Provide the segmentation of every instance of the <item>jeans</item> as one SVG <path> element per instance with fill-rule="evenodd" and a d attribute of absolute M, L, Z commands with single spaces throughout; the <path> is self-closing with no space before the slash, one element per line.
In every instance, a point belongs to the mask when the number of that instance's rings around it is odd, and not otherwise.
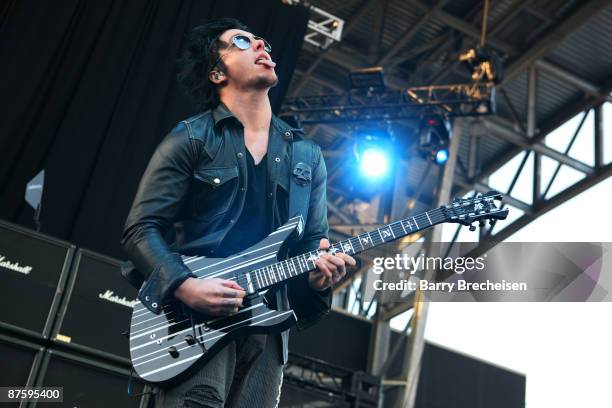
<path fill-rule="evenodd" d="M 282 358 L 279 335 L 254 334 L 231 342 L 218 352 L 213 358 L 183 381 L 169 388 L 160 388 L 155 399 L 155 407 L 159 408 L 200 407 L 218 407 L 236 408 L 240 407 L 257 408 L 270 408 L 278 406 L 283 374 Z"/>

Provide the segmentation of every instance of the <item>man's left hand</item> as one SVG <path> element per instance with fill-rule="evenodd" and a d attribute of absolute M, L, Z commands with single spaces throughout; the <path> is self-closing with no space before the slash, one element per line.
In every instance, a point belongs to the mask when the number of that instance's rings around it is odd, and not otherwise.
<path fill-rule="evenodd" d="M 334 254 L 326 253 L 314 262 L 317 268 L 315 271 L 310 272 L 308 278 L 310 287 L 317 291 L 322 291 L 335 284 L 341 280 L 346 275 L 346 264 L 352 266 L 356 265 L 355 259 L 349 255 L 341 252 L 337 252 Z M 319 250 L 327 251 L 331 245 L 326 238 L 320 240 Z"/>

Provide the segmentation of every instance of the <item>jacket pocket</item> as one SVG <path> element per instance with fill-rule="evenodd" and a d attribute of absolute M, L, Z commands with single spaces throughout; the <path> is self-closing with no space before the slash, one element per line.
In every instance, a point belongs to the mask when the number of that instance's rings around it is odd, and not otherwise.
<path fill-rule="evenodd" d="M 227 166 L 229 167 L 207 168 L 196 169 L 194 173 L 195 185 L 195 189 L 196 210 L 201 217 L 209 219 L 224 213 L 228 211 L 236 196 L 238 188 L 238 166 Z"/>

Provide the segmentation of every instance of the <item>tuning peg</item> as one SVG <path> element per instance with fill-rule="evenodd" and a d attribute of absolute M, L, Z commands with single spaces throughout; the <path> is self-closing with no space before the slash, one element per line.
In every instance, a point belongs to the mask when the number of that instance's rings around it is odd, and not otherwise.
<path fill-rule="evenodd" d="M 470 231 L 474 231 L 476 230 L 476 226 L 474 225 L 470 225 L 469 228 Z"/>
<path fill-rule="evenodd" d="M 479 227 L 481 228 L 485 226 L 485 220 L 480 220 L 479 223 Z"/>
<path fill-rule="evenodd" d="M 495 219 L 491 219 L 490 221 L 489 219 L 489 225 L 492 227 L 494 227 L 496 223 L 496 220 Z"/>

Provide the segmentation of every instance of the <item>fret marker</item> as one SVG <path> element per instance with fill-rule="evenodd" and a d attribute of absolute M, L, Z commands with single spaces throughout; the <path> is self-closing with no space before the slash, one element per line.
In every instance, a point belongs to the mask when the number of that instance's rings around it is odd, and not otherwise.
<path fill-rule="evenodd" d="M 382 230 L 384 237 L 382 238 L 386 238 L 391 236 L 391 235 L 390 231 L 385 229 L 386 230 Z"/>

